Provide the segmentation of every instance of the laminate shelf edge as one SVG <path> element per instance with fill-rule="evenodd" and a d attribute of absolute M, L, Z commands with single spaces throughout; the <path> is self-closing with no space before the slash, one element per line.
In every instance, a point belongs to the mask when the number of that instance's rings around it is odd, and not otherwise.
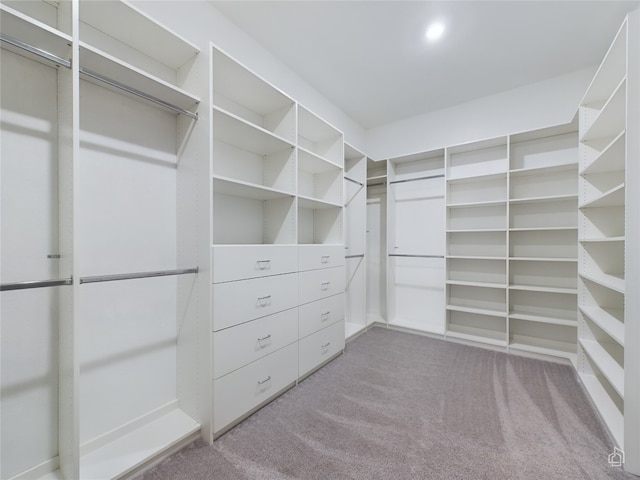
<path fill-rule="evenodd" d="M 606 138 L 617 135 L 624 128 L 625 118 L 625 91 L 626 75 L 618 85 L 615 90 L 602 107 L 594 120 L 580 139 L 581 142 L 586 143 L 595 139 Z"/>
<path fill-rule="evenodd" d="M 562 172 L 566 172 L 578 169 L 579 163 L 577 162 L 572 162 L 570 163 L 560 164 L 545 166 L 527 168 L 517 169 L 510 170 L 509 173 L 512 177 L 527 176 L 547 175 Z"/>
<path fill-rule="evenodd" d="M 624 206 L 625 198 L 625 184 L 623 183 L 605 192 L 595 199 L 585 202 L 578 207 L 581 209 L 597 208 L 608 207 L 619 207 Z"/>
<path fill-rule="evenodd" d="M 484 288 L 504 289 L 508 286 L 506 284 L 502 284 L 483 282 L 462 281 L 452 280 L 447 280 L 446 283 L 447 285 L 468 286 Z"/>
<path fill-rule="evenodd" d="M 584 169 L 579 172 L 579 175 L 584 177 L 592 174 L 605 173 L 616 171 L 623 171 L 625 167 L 624 163 L 625 159 L 625 142 L 626 130 L 623 129 L 616 137 L 603 148 L 600 152 Z"/>
<path fill-rule="evenodd" d="M 623 294 L 625 293 L 625 283 L 624 278 L 608 274 L 588 274 L 584 272 L 579 272 L 579 276 L 598 285 L 605 287 Z"/>
<path fill-rule="evenodd" d="M 526 321 L 539 323 L 543 323 L 555 325 L 564 326 L 577 328 L 577 320 L 564 319 L 556 317 L 550 317 L 539 315 L 530 314 L 524 313 L 520 313 L 513 311 L 509 313 L 509 319 L 517 320 L 522 321 Z"/>
<path fill-rule="evenodd" d="M 571 200 L 577 200 L 579 195 L 575 194 L 576 195 L 562 195 L 552 196 L 534 197 L 514 199 L 509 199 L 509 204 L 519 204 L 536 203 L 553 202 L 557 202 Z"/>
<path fill-rule="evenodd" d="M 518 351 L 534 353 L 549 356 L 564 358 L 570 361 L 574 366 L 577 365 L 577 354 L 548 346 L 543 346 L 532 344 L 523 343 L 518 341 L 514 341 L 509 343 L 509 350 L 514 350 Z"/>
<path fill-rule="evenodd" d="M 221 176 L 212 177 L 214 194 L 222 194 L 232 196 L 249 198 L 257 200 L 269 200 L 281 198 L 293 198 L 295 193 L 275 189 L 256 184 Z"/>
<path fill-rule="evenodd" d="M 625 236 L 616 236 L 616 237 L 594 238 L 587 238 L 579 239 L 580 244 L 581 243 L 612 243 L 625 242 Z"/>
<path fill-rule="evenodd" d="M 509 290 L 528 291 L 535 292 L 552 293 L 573 295 L 577 295 L 578 291 L 577 288 L 548 287 L 544 286 L 526 285 L 509 285 Z"/>
<path fill-rule="evenodd" d="M 506 311 L 499 311 L 477 308 L 451 305 L 447 305 L 446 308 L 449 311 L 453 311 L 465 313 L 469 313 L 487 316 L 506 318 L 507 316 Z"/>
<path fill-rule="evenodd" d="M 624 369 L 618 364 L 598 341 L 580 338 L 579 341 L 585 351 L 589 356 L 593 362 L 622 399 L 624 398 Z"/>

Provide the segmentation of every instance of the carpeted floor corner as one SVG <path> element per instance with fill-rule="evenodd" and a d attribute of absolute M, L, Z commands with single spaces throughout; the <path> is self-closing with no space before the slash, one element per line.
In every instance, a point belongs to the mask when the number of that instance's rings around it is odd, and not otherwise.
<path fill-rule="evenodd" d="M 349 344 L 343 355 L 258 412 L 210 446 L 199 441 L 174 455 L 139 477 L 140 480 L 315 479 L 411 480 L 416 479 L 507 479 L 511 480 L 638 479 L 607 463 L 607 455 L 613 451 L 613 444 L 570 366 L 520 357 L 380 328 L 374 328 Z"/>

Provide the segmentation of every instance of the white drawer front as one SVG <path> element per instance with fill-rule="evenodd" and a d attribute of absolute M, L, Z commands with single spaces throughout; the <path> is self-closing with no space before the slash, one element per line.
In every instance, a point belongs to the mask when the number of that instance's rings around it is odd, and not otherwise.
<path fill-rule="evenodd" d="M 214 378 L 216 379 L 298 340 L 298 309 L 294 308 L 279 313 L 261 318 L 214 333 L 213 338 L 213 366 Z"/>
<path fill-rule="evenodd" d="M 294 343 L 225 376 L 213 381 L 214 391 L 214 432 L 218 432 L 258 405 L 267 400 L 288 385 L 296 380 L 297 368 L 298 344 Z"/>
<path fill-rule="evenodd" d="M 338 294 L 344 292 L 345 284 L 345 276 L 344 267 L 335 267 L 321 270 L 313 270 L 299 273 L 300 286 L 299 293 L 299 301 L 301 305 L 307 303 Z"/>
<path fill-rule="evenodd" d="M 213 330 L 216 331 L 297 306 L 298 273 L 289 274 L 246 280 L 216 284 L 212 285 L 213 293 Z"/>
<path fill-rule="evenodd" d="M 213 283 L 223 282 L 296 272 L 298 269 L 297 247 L 280 245 L 251 245 L 229 246 L 212 246 L 213 268 Z"/>
<path fill-rule="evenodd" d="M 344 294 L 339 294 L 330 297 L 303 305 L 299 307 L 299 334 L 301 339 L 315 332 L 336 322 L 344 319 L 345 307 L 344 303 L 345 301 Z"/>
<path fill-rule="evenodd" d="M 341 266 L 345 264 L 345 252 L 344 245 L 304 245 L 299 247 L 299 270 L 302 271 Z"/>
<path fill-rule="evenodd" d="M 299 341 L 299 376 L 302 377 L 326 360 L 343 349 L 345 342 L 345 330 L 344 321 L 340 321 L 313 334 Z"/>

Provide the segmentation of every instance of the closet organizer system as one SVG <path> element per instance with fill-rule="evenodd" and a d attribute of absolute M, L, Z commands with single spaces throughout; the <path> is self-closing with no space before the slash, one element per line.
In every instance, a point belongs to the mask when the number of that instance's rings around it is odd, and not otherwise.
<path fill-rule="evenodd" d="M 198 263 L 194 231 L 196 207 L 192 174 L 195 157 L 189 153 L 190 134 L 197 123 L 198 97 L 183 88 L 199 49 L 124 2 L 9 2 L 0 3 L 2 74 L 2 245 L 1 469 L 0 478 L 114 478 L 133 472 L 153 455 L 197 438 L 200 429 L 196 406 L 198 392 L 189 377 L 197 368 L 193 344 Z"/>
<path fill-rule="evenodd" d="M 637 186 L 640 181 L 639 147 L 640 72 L 639 13 L 629 13 L 582 101 L 577 117 L 571 123 L 389 159 L 368 164 L 367 224 L 367 318 L 374 323 L 504 351 L 569 361 L 576 369 L 616 443 L 626 451 L 625 469 L 640 475 L 640 302 L 637 290 L 640 280 L 640 255 L 638 242 L 624 239 L 640 237 L 639 198 L 638 188 L 625 189 L 626 184 Z M 624 295 L 630 284 L 637 294 Z"/>

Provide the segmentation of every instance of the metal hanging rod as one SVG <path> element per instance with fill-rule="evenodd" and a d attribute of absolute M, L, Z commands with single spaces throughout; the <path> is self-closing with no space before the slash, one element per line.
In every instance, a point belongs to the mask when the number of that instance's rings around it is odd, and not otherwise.
<path fill-rule="evenodd" d="M 145 93 L 98 73 L 94 72 L 83 67 L 79 68 L 80 73 L 99 81 L 144 99 L 162 106 L 175 112 L 186 116 L 195 120 L 198 120 L 198 114 L 176 106 L 151 95 Z"/>
<path fill-rule="evenodd" d="M 358 185 L 360 186 L 364 186 L 364 183 L 358 181 L 345 176 L 344 179 L 348 181 Z"/>
<path fill-rule="evenodd" d="M 402 257 L 423 258 L 445 258 L 444 255 L 431 255 L 411 254 L 399 254 L 389 253 L 388 256 L 391 257 Z"/>
<path fill-rule="evenodd" d="M 67 68 L 71 68 L 71 61 L 58 56 L 41 49 L 10 36 L 0 33 L 0 39 L 1 41 L 9 44 L 33 54 L 46 59 Z"/>
<path fill-rule="evenodd" d="M 345 259 L 356 258 L 364 258 L 365 255 L 363 254 L 356 254 L 352 255 L 347 255 L 346 254 Z"/>
<path fill-rule="evenodd" d="M 169 270 L 147 272 L 124 274 L 118 274 L 86 277 L 80 278 L 79 283 L 81 284 L 114 281 L 134 279 L 138 279 L 155 277 L 180 275 L 187 274 L 197 274 L 200 268 L 196 267 L 197 268 Z"/>
<path fill-rule="evenodd" d="M 433 175 L 420 177 L 401 180 L 398 180 L 390 181 L 389 184 L 393 184 L 410 182 L 422 180 L 440 178 L 444 178 L 445 174 L 439 174 L 437 175 Z"/>
<path fill-rule="evenodd" d="M 68 278 L 66 279 L 45 280 L 37 281 L 25 281 L 12 283 L 2 284 L 0 286 L 0 291 L 22 290 L 27 289 L 59 286 L 72 285 L 72 278 Z"/>

